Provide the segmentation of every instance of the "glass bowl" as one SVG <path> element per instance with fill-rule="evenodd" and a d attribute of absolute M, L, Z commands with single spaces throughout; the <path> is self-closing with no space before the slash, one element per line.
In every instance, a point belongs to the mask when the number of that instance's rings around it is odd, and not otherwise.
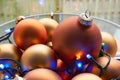
<path fill-rule="evenodd" d="M 100 30 L 100 31 L 104 31 L 110 33 L 113 37 L 114 35 L 115 40 L 116 39 L 118 47 L 117 53 L 115 58 L 120 59 L 120 35 L 119 37 L 120 31 L 120 25 L 117 24 L 111 21 L 95 17 L 94 16 L 94 20 L 93 20 L 96 24 Z M 53 19 L 54 19 L 59 22 L 60 22 L 66 18 L 67 18 L 71 16 L 77 16 L 80 14 L 76 14 L 64 13 L 46 13 L 44 14 L 38 14 L 34 15 L 26 16 L 26 18 L 34 18 L 38 19 L 45 18 L 49 18 L 53 17 Z M 11 21 L 6 22 L 0 25 L 0 37 L 6 34 L 7 29 L 11 28 L 15 26 L 15 20 L 11 20 Z M 3 40 L 5 41 L 1 41 L 0 43 L 7 43 L 10 41 L 8 40 Z M 13 37 L 11 34 L 10 39 L 13 44 L 14 42 Z"/>

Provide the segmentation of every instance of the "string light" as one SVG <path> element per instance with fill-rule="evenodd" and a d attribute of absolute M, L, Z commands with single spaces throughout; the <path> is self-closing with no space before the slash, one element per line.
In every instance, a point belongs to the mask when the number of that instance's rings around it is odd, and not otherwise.
<path fill-rule="evenodd" d="M 104 70 L 107 68 L 110 63 L 111 59 L 110 55 L 105 52 L 102 50 L 101 50 L 108 58 L 108 62 L 107 63 L 104 67 L 99 64 L 90 54 L 87 54 L 86 57 L 97 66 L 100 70 L 99 76 L 101 76 L 102 75 Z M 86 67 L 86 69 L 87 69 L 87 68 Z"/>
<path fill-rule="evenodd" d="M 76 63 L 78 68 L 82 68 L 83 65 L 82 62 L 78 62 Z"/>
<path fill-rule="evenodd" d="M 9 28 L 7 29 L 5 29 L 4 32 L 6 33 L 10 33 L 11 31 L 11 29 Z"/>
<path fill-rule="evenodd" d="M 7 63 L 3 64 L 0 64 L 0 69 L 10 68 L 9 67 L 11 66 Z"/>
<path fill-rule="evenodd" d="M 76 63 L 76 70 L 74 74 L 81 73 L 83 70 L 84 64 L 80 61 L 76 61 L 75 65 Z"/>
<path fill-rule="evenodd" d="M 2 64 L 0 64 L 0 69 L 4 69 L 4 65 Z"/>
<path fill-rule="evenodd" d="M 102 42 L 102 46 L 106 45 L 104 44 L 106 43 Z"/>
<path fill-rule="evenodd" d="M 81 51 L 77 53 L 76 56 L 75 63 L 74 61 L 75 64 L 78 69 L 83 69 L 83 63 L 79 61 L 76 61 L 80 59 L 83 53 L 83 51 Z M 10 36 L 13 31 L 14 28 L 8 28 L 10 29 L 5 29 L 4 32 L 8 34 L 4 34 L 6 35 L 0 37 L 0 42 L 6 40 L 7 38 L 8 40 Z M 0 69 L 2 69 L 2 70 L 6 68 L 9 68 L 11 66 L 8 64 L 0 64 Z M 97 66 L 99 69 L 99 64 L 97 64 L 90 54 L 87 54 L 86 57 L 88 59 L 92 59 L 92 60 Z M 4 80 L 11 80 L 9 75 L 4 75 Z M 108 47 L 105 43 L 102 43 L 103 50 L 106 50 Z M 100 66 L 100 68 L 105 69 L 106 67 L 107 66 L 108 66 L 110 61 L 110 57 L 108 57 L 109 60 L 106 66 L 104 67 Z M 19 67 L 18 72 L 19 70 L 21 75 L 22 73 L 22 71 L 20 66 L 22 65 L 17 65 L 18 69 Z M 39 4 L 41 4 L 41 6 L 44 2 L 44 0 L 39 0 Z M 59 19 L 61 22 L 62 18 L 62 17 L 61 14 Z M 73 66 L 72 62 L 70 66 Z M 52 13 L 52 7 L 50 8 L 51 10 Z M 19 77 L 17 74 L 16 77 Z M 53 15 L 53 13 L 50 14 Z M 70 69 L 69 66 L 68 68 Z M 18 80 L 20 79 L 15 79 Z M 8 61 L 9 61 L 9 60 L 8 59 Z M 53 63 L 53 65 L 54 65 L 54 64 Z M 22 79 L 22 78 L 21 77 L 21 79 Z"/>
<path fill-rule="evenodd" d="M 103 41 L 102 43 L 102 48 L 105 52 L 108 48 L 108 47 Z"/>
<path fill-rule="evenodd" d="M 7 75 L 5 75 L 4 78 L 4 80 L 9 80 L 9 76 Z"/>
<path fill-rule="evenodd" d="M 89 54 L 86 55 L 87 59 L 91 59 L 93 57 Z"/>
<path fill-rule="evenodd" d="M 76 60 L 79 60 L 81 57 L 83 53 L 83 51 L 78 51 L 80 52 L 77 52 L 75 56 L 76 56 Z"/>
<path fill-rule="evenodd" d="M 6 29 L 3 31 L 7 33 L 6 34 L 0 37 L 0 42 L 4 41 L 5 40 L 9 40 L 10 44 L 11 42 L 9 38 L 11 35 L 14 29 L 14 26 L 13 28 L 7 29 Z"/>
<path fill-rule="evenodd" d="M 9 68 L 11 66 L 7 63 L 3 65 L 6 67 L 4 68 Z"/>

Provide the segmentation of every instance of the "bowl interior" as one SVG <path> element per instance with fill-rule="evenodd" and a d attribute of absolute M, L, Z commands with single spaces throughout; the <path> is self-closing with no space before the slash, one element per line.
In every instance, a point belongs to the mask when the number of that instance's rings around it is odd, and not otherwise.
<path fill-rule="evenodd" d="M 98 27 L 100 30 L 101 31 L 107 32 L 114 36 L 115 40 L 116 39 L 118 47 L 116 58 L 118 56 L 120 56 L 120 35 L 119 37 L 120 31 L 120 25 L 117 24 L 111 21 L 95 17 L 94 18 L 94 22 Z M 15 27 L 15 22 L 16 21 L 13 20 L 9 21 L 0 25 L 0 37 L 6 34 L 5 30 L 10 28 Z M 79 16 L 79 14 L 72 14 L 58 13 L 54 13 L 53 15 L 53 19 L 54 19 L 60 23 L 60 22 L 66 18 L 70 17 L 71 16 Z M 45 18 L 51 18 L 51 13 L 47 13 L 43 14 L 39 14 L 27 16 L 25 17 L 29 18 L 34 18 L 38 19 Z M 0 43 L 7 43 L 10 41 L 8 40 L 3 40 L 5 41 L 1 41 Z M 12 42 L 13 44 L 14 42 L 13 37 L 11 34 L 10 39 Z"/>

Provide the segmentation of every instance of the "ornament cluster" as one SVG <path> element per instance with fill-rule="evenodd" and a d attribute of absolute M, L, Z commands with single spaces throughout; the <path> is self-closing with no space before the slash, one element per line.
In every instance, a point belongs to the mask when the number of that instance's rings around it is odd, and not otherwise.
<path fill-rule="evenodd" d="M 87 13 L 83 13 L 79 15 L 81 16 L 75 16 L 67 18 L 66 19 L 59 23 L 54 19 L 52 18 L 41 18 L 40 20 L 32 18 L 26 18 L 23 16 L 19 16 L 16 20 L 16 24 L 13 31 L 13 37 L 15 44 L 9 43 L 0 44 L 0 79 L 9 80 L 9 79 L 20 80 L 25 80 L 23 79 L 30 80 L 105 80 L 116 79 L 120 77 L 120 70 L 119 72 L 120 65 L 120 61 L 113 58 L 116 54 L 117 50 L 117 44 L 115 38 L 110 34 L 106 32 L 101 32 L 97 26 L 94 22 L 92 17 L 87 15 Z"/>

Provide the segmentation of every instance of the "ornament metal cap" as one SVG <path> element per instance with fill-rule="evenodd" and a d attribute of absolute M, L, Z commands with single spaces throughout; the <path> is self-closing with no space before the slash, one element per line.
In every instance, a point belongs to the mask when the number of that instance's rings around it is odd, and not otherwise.
<path fill-rule="evenodd" d="M 81 13 L 79 16 L 79 20 L 80 24 L 87 26 L 90 26 L 92 24 L 93 18 L 93 17 L 88 14 L 90 13 L 87 13 L 87 10 L 85 13 Z"/>
<path fill-rule="evenodd" d="M 20 22 L 20 21 L 25 19 L 25 17 L 23 16 L 18 16 L 15 20 L 16 24 Z"/>

